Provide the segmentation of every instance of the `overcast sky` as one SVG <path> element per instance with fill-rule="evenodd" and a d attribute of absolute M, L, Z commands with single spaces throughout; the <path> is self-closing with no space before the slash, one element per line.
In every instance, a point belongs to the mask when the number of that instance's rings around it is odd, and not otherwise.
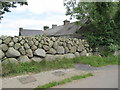
<path fill-rule="evenodd" d="M 19 33 L 19 28 L 22 27 L 26 29 L 32 29 L 43 30 L 43 26 L 48 25 L 50 28 L 52 25 L 53 24 L 61 25 L 63 24 L 63 20 L 68 19 L 68 21 L 70 17 L 65 15 L 66 10 L 64 6 L 63 5 L 63 0 L 27 0 L 28 4 L 28 6 L 24 5 L 25 6 L 19 6 L 16 8 L 10 9 L 11 11 L 10 13 L 6 13 L 4 16 L 4 17 L 1 22 L 0 27 L 0 35 L 8 35 L 12 36 L 20 34 Z M 75 20 L 70 21 L 72 22 Z"/>

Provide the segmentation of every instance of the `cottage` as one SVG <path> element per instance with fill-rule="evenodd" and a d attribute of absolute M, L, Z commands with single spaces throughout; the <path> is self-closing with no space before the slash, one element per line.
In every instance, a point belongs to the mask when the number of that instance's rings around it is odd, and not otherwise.
<path fill-rule="evenodd" d="M 41 30 L 37 30 L 27 29 L 19 28 L 19 36 L 30 36 L 43 35 L 45 33 Z"/>
<path fill-rule="evenodd" d="M 64 22 L 63 20 L 63 25 L 58 26 L 55 24 L 52 25 L 52 28 L 48 29 L 43 30 L 45 31 L 39 30 L 35 30 L 27 29 L 19 28 L 19 36 L 33 36 L 46 34 L 46 36 L 51 37 L 64 37 L 79 38 L 83 38 L 81 36 L 82 30 L 83 32 L 83 27 L 79 25 L 77 25 L 74 23 L 70 23 L 70 21 L 66 20 Z M 81 20 L 81 21 L 84 25 L 86 22 L 86 20 Z"/>
<path fill-rule="evenodd" d="M 70 21 L 66 20 L 64 22 L 63 20 L 63 25 L 58 26 L 54 24 L 53 26 L 52 24 L 52 28 L 45 30 L 44 33 L 48 36 L 61 37 L 59 36 L 66 37 L 70 37 L 81 38 L 80 33 L 80 29 L 83 27 L 79 25 L 77 25 L 74 23 L 70 23 Z M 82 23 L 85 23 L 87 21 L 83 20 Z M 78 32 L 79 32 L 79 33 L 78 34 Z"/>

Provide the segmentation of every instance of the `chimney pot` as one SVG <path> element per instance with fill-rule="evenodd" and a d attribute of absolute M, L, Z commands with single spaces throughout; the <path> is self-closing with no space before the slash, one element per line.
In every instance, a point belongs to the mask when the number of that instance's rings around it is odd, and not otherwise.
<path fill-rule="evenodd" d="M 57 24 L 52 24 L 52 28 L 53 28 L 57 27 Z"/>
<path fill-rule="evenodd" d="M 71 22 L 68 20 L 64 20 L 63 23 L 64 21 L 64 25 L 67 25 Z"/>

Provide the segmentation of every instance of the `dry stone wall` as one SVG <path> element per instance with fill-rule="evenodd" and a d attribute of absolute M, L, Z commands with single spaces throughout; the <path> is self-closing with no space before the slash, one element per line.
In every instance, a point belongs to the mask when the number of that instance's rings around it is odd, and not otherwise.
<path fill-rule="evenodd" d="M 13 37 L 7 36 L 9 37 L 3 36 L 1 36 L 0 39 L 0 59 L 2 62 L 3 63 L 7 63 L 9 62 L 17 64 L 20 62 L 22 63 L 27 62 L 33 61 L 37 62 L 41 62 L 43 60 L 49 61 L 50 60 L 55 60 L 57 58 L 74 58 L 75 56 L 79 56 L 90 55 L 91 49 L 89 47 L 88 43 L 84 40 L 73 38 L 65 38 L 57 37 L 59 38 L 53 37 L 31 37 L 17 36 Z"/>

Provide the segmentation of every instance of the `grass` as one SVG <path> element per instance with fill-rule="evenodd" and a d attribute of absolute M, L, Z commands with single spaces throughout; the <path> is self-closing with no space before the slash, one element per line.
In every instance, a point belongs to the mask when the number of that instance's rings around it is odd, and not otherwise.
<path fill-rule="evenodd" d="M 79 56 L 81 57 L 76 57 L 72 59 L 65 59 L 67 58 L 62 59 L 58 59 L 51 61 L 44 61 L 43 59 L 43 61 L 39 63 L 33 62 L 25 63 L 21 63 L 18 65 L 14 65 L 10 63 L 6 65 L 2 65 L 2 76 L 5 77 L 10 76 L 14 76 L 23 74 L 32 73 L 36 73 L 44 71 L 59 69 L 63 68 L 67 69 L 68 68 L 73 68 L 74 66 L 74 64 L 88 64 L 94 67 L 97 67 L 109 65 L 117 65 L 119 64 L 120 66 L 119 59 L 120 61 L 120 56 L 110 56 L 106 57 L 92 56 Z"/>
<path fill-rule="evenodd" d="M 65 84 L 73 81 L 73 80 L 77 80 L 91 76 L 93 76 L 93 74 L 91 73 L 87 73 L 89 74 L 80 75 L 76 75 L 69 78 L 66 78 L 62 80 L 57 82 L 55 81 L 49 83 L 41 86 L 39 86 L 35 89 L 33 90 L 38 90 L 44 88 L 49 88 L 59 85 Z"/>
<path fill-rule="evenodd" d="M 18 65 L 17 65 L 10 63 L 6 65 L 2 65 L 2 76 L 4 77 L 9 76 L 13 76 L 29 73 L 35 73 L 45 71 L 58 69 L 65 68 L 71 68 L 74 66 L 70 63 L 72 62 L 68 62 L 64 59 L 65 60 L 57 59 L 53 61 L 44 61 L 43 59 L 43 61 L 39 63 L 33 62 L 25 63 L 21 63 Z"/>
<path fill-rule="evenodd" d="M 85 57 L 87 56 L 83 56 L 79 57 L 73 58 L 73 62 L 75 63 L 88 64 L 94 67 L 97 67 L 109 65 L 120 65 L 119 61 L 120 63 L 120 56 L 113 56 L 103 57 L 95 56 L 91 56 Z"/>

